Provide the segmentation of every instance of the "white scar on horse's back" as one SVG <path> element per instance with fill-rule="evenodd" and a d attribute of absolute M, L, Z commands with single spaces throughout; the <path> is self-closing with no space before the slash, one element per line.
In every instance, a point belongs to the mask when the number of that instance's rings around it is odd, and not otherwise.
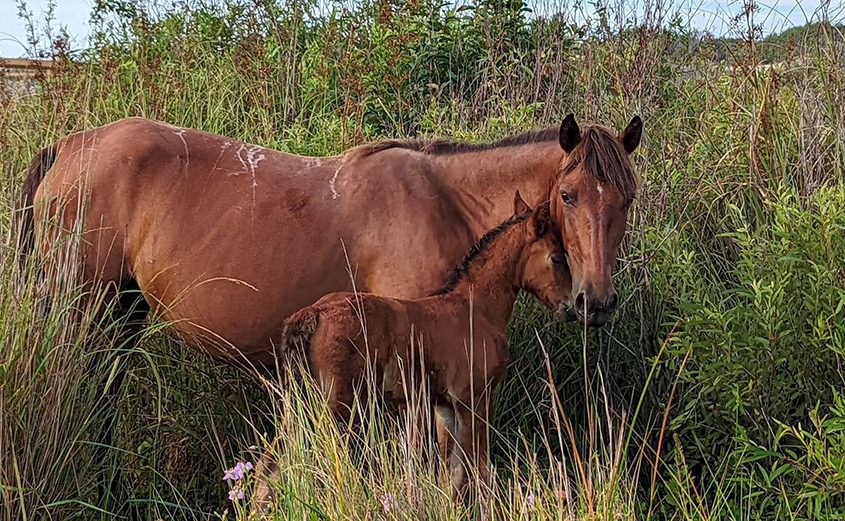
<path fill-rule="evenodd" d="M 256 170 L 260 162 L 265 159 L 265 155 L 257 153 L 265 149 L 255 145 L 248 145 L 242 143 L 236 152 L 236 156 L 243 168 L 243 172 L 248 172 L 251 174 L 253 195 L 253 205 L 254 207 L 257 185 Z M 245 157 L 241 154 L 245 153 Z"/>
<path fill-rule="evenodd" d="M 183 144 L 185 149 L 186 157 L 185 171 L 187 174 L 187 170 L 190 163 L 190 160 L 188 148 L 184 135 L 186 129 L 179 129 L 178 131 L 172 132 L 179 137 Z"/>
<path fill-rule="evenodd" d="M 214 164 L 212 168 L 212 172 L 216 171 L 220 161 L 222 158 L 225 152 L 231 145 L 230 141 L 225 141 L 220 147 L 220 153 Z"/>
<path fill-rule="evenodd" d="M 341 161 L 340 165 L 339 165 L 329 183 L 329 184 L 333 199 L 339 199 L 339 193 L 337 192 L 335 184 L 341 169 L 344 165 L 345 161 L 345 156 Z"/>

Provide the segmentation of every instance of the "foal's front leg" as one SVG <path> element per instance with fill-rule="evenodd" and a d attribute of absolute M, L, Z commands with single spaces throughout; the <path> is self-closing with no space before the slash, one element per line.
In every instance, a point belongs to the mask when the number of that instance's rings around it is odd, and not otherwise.
<path fill-rule="evenodd" d="M 437 405 L 435 408 L 435 418 L 437 441 L 438 448 L 441 459 L 444 463 L 448 464 L 448 460 L 453 444 L 453 438 L 455 434 L 455 424 L 456 420 L 454 410 L 451 406 Z"/>
<path fill-rule="evenodd" d="M 457 443 L 452 449 L 449 465 L 452 487 L 453 499 L 458 500 L 462 496 L 468 481 L 468 474 L 473 467 L 480 483 L 485 486 L 489 485 L 488 452 L 488 444 L 487 431 L 490 405 L 488 397 L 483 397 L 472 407 L 459 403 L 455 405 L 455 439 Z"/>
<path fill-rule="evenodd" d="M 283 444 L 281 437 L 277 437 L 263 455 L 256 466 L 255 477 L 255 484 L 253 496 L 251 503 L 253 513 L 257 514 L 260 518 L 268 513 L 275 500 L 273 489 L 271 484 L 279 481 L 281 477 L 278 463 L 275 456 L 280 453 L 279 449 Z"/>

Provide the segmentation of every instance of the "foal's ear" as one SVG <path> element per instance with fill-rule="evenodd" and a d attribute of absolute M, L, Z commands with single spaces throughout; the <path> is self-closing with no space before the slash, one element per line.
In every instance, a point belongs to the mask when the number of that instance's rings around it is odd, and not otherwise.
<path fill-rule="evenodd" d="M 537 207 L 533 214 L 532 219 L 534 225 L 535 235 L 538 238 L 542 237 L 549 231 L 551 224 L 550 205 L 548 200 Z"/>
<path fill-rule="evenodd" d="M 622 131 L 618 137 L 624 148 L 628 154 L 632 153 L 639 146 L 643 128 L 643 122 L 639 116 L 634 116 L 626 128 Z"/>
<path fill-rule="evenodd" d="M 581 140 L 580 129 L 575 119 L 573 114 L 569 113 L 562 123 L 560 129 L 560 134 L 559 138 L 561 147 L 565 152 L 570 153 L 572 152 Z"/>
<path fill-rule="evenodd" d="M 528 205 L 522 198 L 518 189 L 515 194 L 514 201 L 514 216 L 518 216 L 527 213 L 531 212 L 531 209 Z"/>

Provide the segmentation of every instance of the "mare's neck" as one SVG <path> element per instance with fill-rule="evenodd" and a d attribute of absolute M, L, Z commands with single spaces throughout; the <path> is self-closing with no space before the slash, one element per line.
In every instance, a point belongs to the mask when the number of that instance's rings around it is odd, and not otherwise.
<path fill-rule="evenodd" d="M 478 238 L 513 212 L 514 193 L 518 190 L 532 208 L 548 199 L 550 185 L 563 153 L 557 141 L 549 141 L 513 146 L 507 146 L 481 151 L 434 155 L 433 160 L 439 167 L 436 172 L 442 183 L 449 188 L 454 200 L 465 216 L 466 223 Z"/>
<path fill-rule="evenodd" d="M 472 302 L 474 314 L 484 316 L 488 322 L 505 328 L 510 320 L 515 302 L 521 285 L 522 259 L 522 252 L 526 245 L 527 235 L 526 230 L 530 221 L 524 221 L 513 225 L 492 241 L 470 264 L 465 275 L 461 278 L 447 298 L 461 299 Z"/>

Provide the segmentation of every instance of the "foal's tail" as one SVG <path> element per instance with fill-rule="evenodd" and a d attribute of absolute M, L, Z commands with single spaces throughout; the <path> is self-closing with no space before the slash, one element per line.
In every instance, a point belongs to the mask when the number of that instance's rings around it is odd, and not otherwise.
<path fill-rule="evenodd" d="M 32 249 L 34 244 L 34 223 L 33 206 L 36 191 L 55 161 L 58 147 L 56 143 L 42 149 L 32 160 L 28 168 L 18 205 L 13 214 L 13 229 L 17 234 L 17 244 L 20 252 L 24 255 L 28 254 Z"/>
<path fill-rule="evenodd" d="M 310 350 L 311 339 L 319 324 L 320 312 L 316 307 L 308 306 L 296 312 L 284 321 L 280 346 L 281 352 L 289 356 L 299 351 L 307 357 Z"/>

